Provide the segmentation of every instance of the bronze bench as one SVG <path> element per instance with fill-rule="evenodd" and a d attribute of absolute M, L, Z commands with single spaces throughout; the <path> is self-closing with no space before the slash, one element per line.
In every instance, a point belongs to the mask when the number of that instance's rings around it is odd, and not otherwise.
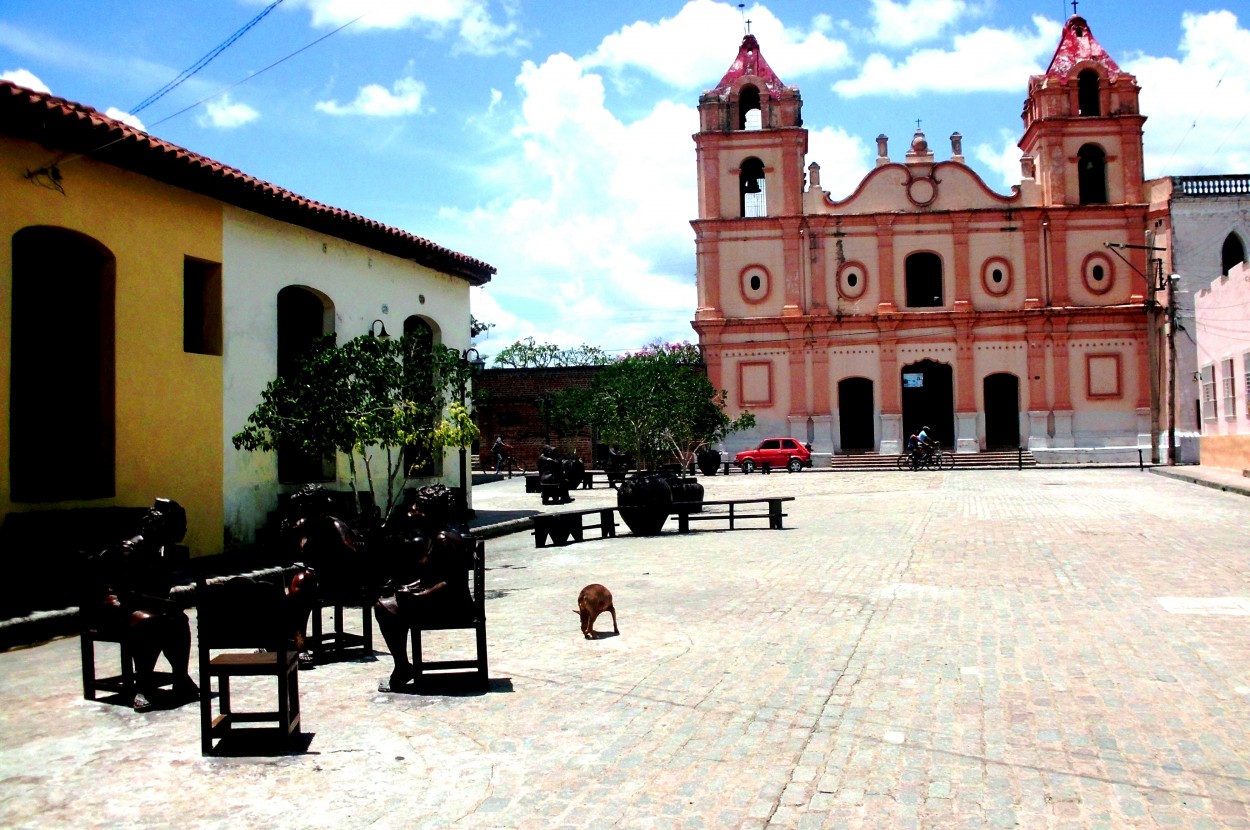
<path fill-rule="evenodd" d="M 615 508 L 609 507 L 541 514 L 533 516 L 535 543 L 536 548 L 543 548 L 550 544 L 558 546 L 584 541 L 584 532 L 589 529 L 596 529 L 600 531 L 600 538 L 608 538 L 615 537 L 617 524 L 613 515 Z M 598 515 L 599 522 L 587 525 L 584 518 L 589 515 Z"/>
<path fill-rule="evenodd" d="M 782 519 L 789 514 L 782 512 L 782 502 L 795 500 L 793 496 L 742 499 L 707 501 L 699 503 L 676 503 L 672 505 L 671 513 L 678 518 L 678 533 L 690 533 L 690 521 L 728 520 L 730 530 L 734 530 L 737 522 L 756 519 L 767 519 L 769 529 L 784 529 Z M 744 505 L 763 505 L 767 505 L 767 511 L 757 509 L 753 512 L 739 512 L 737 508 Z M 722 507 L 727 507 L 727 510 L 713 509 Z"/>

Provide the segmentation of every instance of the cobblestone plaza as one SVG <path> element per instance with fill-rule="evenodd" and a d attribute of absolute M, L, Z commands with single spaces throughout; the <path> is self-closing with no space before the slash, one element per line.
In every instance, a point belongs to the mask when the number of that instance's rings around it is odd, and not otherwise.
<path fill-rule="evenodd" d="M 390 657 L 323 665 L 300 676 L 305 730 L 313 734 L 306 754 L 251 758 L 201 758 L 197 706 L 137 715 L 127 708 L 82 700 L 77 639 L 70 638 L 0 654 L 0 826 L 144 827 L 775 828 L 1248 827 L 1250 817 L 1250 498 L 1134 470 L 976 471 L 735 476 L 704 479 L 708 499 L 791 494 L 785 530 L 714 531 L 612 539 L 538 550 L 523 531 L 486 542 L 491 692 L 473 695 L 411 696 L 376 692 Z M 615 595 L 621 635 L 584 641 L 574 612 L 578 590 L 590 581 L 606 584 Z M 476 487 L 474 501 L 486 520 L 540 507 L 518 478 Z M 572 509 L 614 504 L 613 490 L 578 491 Z M 447 649 L 466 645 L 448 633 Z"/>

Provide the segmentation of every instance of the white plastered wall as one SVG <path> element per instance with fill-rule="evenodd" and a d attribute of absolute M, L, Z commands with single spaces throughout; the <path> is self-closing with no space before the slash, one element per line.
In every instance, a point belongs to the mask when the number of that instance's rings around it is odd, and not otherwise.
<path fill-rule="evenodd" d="M 295 488 L 278 484 L 276 455 L 234 450 L 230 437 L 242 429 L 261 398 L 261 392 L 277 373 L 277 294 L 283 287 L 294 285 L 310 288 L 328 297 L 334 304 L 334 325 L 340 344 L 367 332 L 373 319 L 381 319 L 391 335 L 401 335 L 405 318 L 416 314 L 431 320 L 438 342 L 461 351 L 469 346 L 469 283 L 413 262 L 346 241 L 233 208 L 226 208 L 223 220 L 223 305 L 225 354 L 223 358 L 224 472 L 223 480 L 227 545 L 251 543 L 277 504 L 277 495 Z M 458 461 L 454 450 L 445 454 L 442 481 L 449 486 L 458 484 Z M 337 468 L 341 488 L 348 483 L 348 464 L 341 458 Z"/>

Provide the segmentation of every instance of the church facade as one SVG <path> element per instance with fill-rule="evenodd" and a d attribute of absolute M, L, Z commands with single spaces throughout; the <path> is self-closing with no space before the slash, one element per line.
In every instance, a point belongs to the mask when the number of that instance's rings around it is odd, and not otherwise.
<path fill-rule="evenodd" d="M 899 452 L 907 435 L 925 425 L 943 445 L 964 453 L 1019 446 L 1033 449 L 1148 445 L 1158 425 L 1157 361 L 1147 279 L 1146 221 L 1139 86 L 1098 44 L 1083 17 L 1069 18 L 1046 73 L 1026 79 L 1020 184 L 998 194 L 965 161 L 958 132 L 941 159 L 918 127 L 902 159 L 891 159 L 886 136 L 879 136 L 877 166 L 841 201 L 822 188 L 818 163 L 804 165 L 807 147 L 799 89 L 785 86 L 764 60 L 754 35 L 745 36 L 736 59 L 719 84 L 699 97 L 700 130 L 695 136 L 699 193 L 696 235 L 698 302 L 694 323 L 712 382 L 728 391 L 732 411 L 754 411 L 759 425 L 742 443 L 767 435 L 790 435 L 812 443 L 815 453 Z"/>

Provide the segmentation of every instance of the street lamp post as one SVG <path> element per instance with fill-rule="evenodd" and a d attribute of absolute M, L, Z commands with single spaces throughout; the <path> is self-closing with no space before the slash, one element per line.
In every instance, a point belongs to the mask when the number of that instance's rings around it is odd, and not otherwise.
<path fill-rule="evenodd" d="M 485 362 L 475 348 L 471 347 L 460 353 L 461 370 L 460 377 L 460 403 L 463 408 L 466 403 L 468 382 L 471 376 L 476 377 L 483 367 Z M 466 518 L 471 518 L 475 516 L 475 511 L 469 507 L 469 485 L 467 459 L 467 448 L 462 441 L 459 450 L 459 477 L 461 493 L 461 502 Z"/>
<path fill-rule="evenodd" d="M 539 406 L 543 414 L 545 435 L 544 440 L 544 445 L 550 445 L 550 414 L 554 399 L 554 396 L 549 391 L 534 402 Z"/>

